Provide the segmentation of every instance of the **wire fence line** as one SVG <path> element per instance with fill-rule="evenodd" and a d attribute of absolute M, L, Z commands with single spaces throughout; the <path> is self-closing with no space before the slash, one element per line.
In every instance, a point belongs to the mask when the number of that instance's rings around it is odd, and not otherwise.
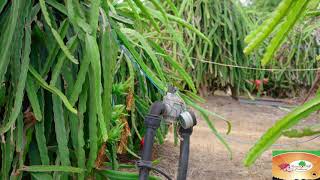
<path fill-rule="evenodd" d="M 316 136 L 311 137 L 308 139 L 294 142 L 290 143 L 285 143 L 281 144 L 281 143 L 271 145 L 274 147 L 281 146 L 289 146 L 301 144 L 305 143 L 318 139 L 320 136 L 320 135 L 316 135 Z M 225 135 L 223 135 L 223 138 L 232 143 L 232 142 L 234 143 L 248 145 L 252 145 L 256 144 L 256 141 L 248 141 L 240 139 L 229 137 Z"/>
<path fill-rule="evenodd" d="M 209 60 L 210 59 L 203 58 L 201 59 L 193 57 L 189 57 L 192 59 L 202 62 L 210 64 L 214 64 L 220 66 L 235 68 L 251 70 L 264 71 L 268 71 L 272 72 L 281 71 L 301 72 L 306 71 L 316 71 L 320 70 L 320 67 L 316 68 L 308 68 L 302 69 L 290 68 L 286 69 L 280 68 L 265 68 L 251 67 L 236 65 L 227 64 L 223 63 L 214 62 Z M 186 57 L 185 55 L 178 53 L 175 54 L 181 57 Z M 172 53 L 174 52 L 166 49 L 167 52 Z"/>

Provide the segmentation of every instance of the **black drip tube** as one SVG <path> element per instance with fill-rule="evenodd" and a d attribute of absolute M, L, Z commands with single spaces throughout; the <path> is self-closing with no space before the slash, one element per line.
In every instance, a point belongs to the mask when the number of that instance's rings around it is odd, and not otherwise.
<path fill-rule="evenodd" d="M 153 103 L 150 109 L 150 110 L 149 114 L 145 117 L 145 121 L 144 121 L 146 128 L 146 132 L 144 136 L 144 143 L 141 160 L 138 163 L 139 169 L 140 167 L 139 174 L 139 180 L 148 180 L 148 179 L 150 168 L 152 164 L 151 162 L 152 158 L 152 150 L 154 142 L 154 138 L 156 133 L 157 128 L 160 128 L 161 116 L 165 111 L 165 106 L 166 105 L 161 102 L 157 101 L 157 102 Z"/>
<path fill-rule="evenodd" d="M 186 129 L 180 127 L 179 132 L 181 137 L 180 144 L 180 151 L 179 162 L 178 171 L 177 180 L 186 180 L 187 176 L 188 166 L 189 154 L 190 148 L 189 150 L 190 144 L 190 137 L 192 133 L 193 129 L 193 127 Z"/>

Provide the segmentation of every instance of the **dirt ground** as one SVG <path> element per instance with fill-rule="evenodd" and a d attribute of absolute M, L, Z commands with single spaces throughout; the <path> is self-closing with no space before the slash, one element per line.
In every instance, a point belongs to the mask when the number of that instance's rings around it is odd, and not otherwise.
<path fill-rule="evenodd" d="M 191 150 L 190 154 L 188 180 L 258 180 L 271 179 L 271 158 L 272 149 L 303 150 L 314 150 L 319 149 L 320 143 L 318 139 L 309 142 L 299 143 L 311 138 L 295 139 L 282 138 L 276 142 L 277 144 L 263 154 L 252 167 L 248 168 L 244 167 L 242 162 L 246 154 L 252 145 L 275 121 L 284 116 L 287 112 L 276 107 L 259 105 L 245 104 L 235 101 L 229 97 L 214 96 L 207 98 L 207 103 L 202 105 L 209 110 L 217 113 L 229 119 L 232 124 L 232 132 L 227 136 L 227 141 L 231 147 L 233 152 L 233 159 L 230 161 L 228 153 L 223 145 L 215 137 L 204 121 L 199 118 L 198 124 L 194 129 L 191 139 Z M 173 135 L 170 133 L 164 145 L 161 146 L 158 153 L 161 161 L 158 167 L 166 172 L 174 179 L 176 178 L 177 165 L 179 154 L 179 147 L 175 147 L 173 143 Z M 219 120 L 213 120 L 217 129 L 224 135 L 226 131 L 226 127 L 225 123 Z M 313 115 L 299 124 L 311 124 L 317 122 L 317 116 Z"/>

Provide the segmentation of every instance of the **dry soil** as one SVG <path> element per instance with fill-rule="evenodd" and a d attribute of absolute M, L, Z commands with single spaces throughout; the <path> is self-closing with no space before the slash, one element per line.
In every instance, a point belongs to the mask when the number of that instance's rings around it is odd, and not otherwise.
<path fill-rule="evenodd" d="M 189 180 L 257 180 L 272 179 L 271 168 L 271 158 L 272 149 L 278 149 L 299 150 L 303 149 L 310 150 L 314 150 L 319 149 L 320 143 L 318 139 L 309 142 L 299 143 L 309 138 L 299 139 L 294 139 L 282 138 L 276 142 L 277 145 L 266 151 L 256 162 L 252 167 L 248 168 L 244 167 L 242 162 L 246 154 L 255 141 L 259 139 L 262 134 L 273 124 L 280 118 L 284 116 L 287 112 L 276 107 L 268 106 L 245 104 L 240 103 L 228 97 L 215 96 L 207 98 L 207 103 L 203 104 L 202 106 L 227 118 L 232 124 L 232 132 L 227 136 L 227 140 L 231 147 L 233 152 L 233 159 L 229 160 L 229 155 L 225 148 L 217 139 L 207 126 L 205 121 L 199 119 L 198 124 L 194 129 L 191 139 L 191 150 L 188 177 Z M 161 159 L 161 163 L 158 166 L 175 179 L 179 154 L 179 147 L 174 147 L 172 134 L 170 132 L 164 145 L 160 147 L 158 154 Z M 212 119 L 217 129 L 224 135 L 226 131 L 226 126 L 224 122 Z M 303 122 L 299 125 L 314 124 L 317 120 L 317 115 L 313 115 Z"/>

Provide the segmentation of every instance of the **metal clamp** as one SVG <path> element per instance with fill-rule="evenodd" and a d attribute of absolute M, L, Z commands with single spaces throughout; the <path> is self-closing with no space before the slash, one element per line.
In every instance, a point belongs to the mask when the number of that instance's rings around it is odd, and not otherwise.
<path fill-rule="evenodd" d="M 145 167 L 150 169 L 151 166 L 152 168 L 152 161 L 140 160 L 136 161 L 136 163 L 137 167 L 142 168 L 140 167 Z"/>

